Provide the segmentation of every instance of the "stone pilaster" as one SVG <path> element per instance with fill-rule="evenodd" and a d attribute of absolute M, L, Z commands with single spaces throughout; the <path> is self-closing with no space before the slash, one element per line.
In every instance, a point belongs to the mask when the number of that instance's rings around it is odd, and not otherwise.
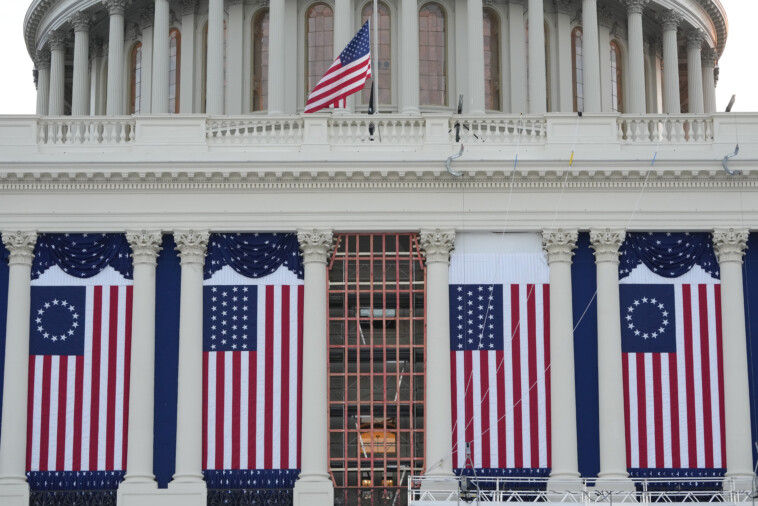
<path fill-rule="evenodd" d="M 419 76 L 418 72 L 419 60 L 419 39 L 418 32 L 419 28 L 418 5 L 417 0 L 401 0 L 400 35 L 400 45 L 403 49 L 400 53 L 400 112 L 404 114 L 419 114 Z"/>
<path fill-rule="evenodd" d="M 333 246 L 333 235 L 331 229 L 298 230 L 298 238 L 303 257 L 304 273 L 303 355 L 309 358 L 303 362 L 302 382 L 303 386 L 301 472 L 294 489 L 294 506 L 332 506 L 334 502 L 334 491 L 328 468 L 327 437 L 328 433 L 327 390 L 327 324 L 326 320 L 327 308 L 326 294 L 327 288 L 327 278 L 326 265 Z"/>
<path fill-rule="evenodd" d="M 467 87 L 465 99 L 465 111 L 469 114 L 485 114 L 485 89 L 484 82 L 485 78 L 484 63 L 483 28 L 483 7 L 482 0 L 467 0 L 467 25 L 468 29 L 467 46 L 467 62 L 468 66 L 467 73 Z"/>
<path fill-rule="evenodd" d="M 704 113 L 709 114 L 716 112 L 716 93 L 715 80 L 716 50 L 708 47 L 701 51 L 701 62 L 703 78 Z"/>
<path fill-rule="evenodd" d="M 194 52 L 185 50 L 181 52 L 180 97 L 180 112 L 184 114 L 189 114 L 193 112 L 193 101 L 195 86 L 195 71 Z M 185 48 L 192 48 L 195 44 L 195 34 L 196 20 L 197 0 L 179 0 L 177 6 L 182 22 L 182 45 Z"/>
<path fill-rule="evenodd" d="M 50 83 L 50 77 L 51 55 L 49 50 L 42 49 L 36 52 L 34 60 L 38 73 L 37 97 L 36 104 L 36 114 L 43 116 L 48 114 L 49 95 Z"/>
<path fill-rule="evenodd" d="M 582 0 L 583 32 L 583 52 L 584 74 L 584 112 L 592 113 L 601 111 L 600 62 L 599 57 L 599 37 L 597 13 L 597 0 Z"/>
<path fill-rule="evenodd" d="M 169 35 L 170 13 L 169 0 L 155 0 L 154 6 L 153 37 L 153 58 L 151 114 L 165 114 L 169 112 Z"/>
<path fill-rule="evenodd" d="M 209 0 L 207 47 L 206 97 L 206 112 L 210 115 L 224 115 L 224 0 Z"/>

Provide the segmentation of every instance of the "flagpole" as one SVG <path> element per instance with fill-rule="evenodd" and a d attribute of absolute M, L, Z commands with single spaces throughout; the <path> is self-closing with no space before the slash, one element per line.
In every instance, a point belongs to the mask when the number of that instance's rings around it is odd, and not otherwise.
<path fill-rule="evenodd" d="M 375 99 L 374 114 L 379 110 L 379 97 L 378 78 L 379 70 L 378 59 L 379 55 L 378 20 L 379 16 L 378 9 L 378 0 L 373 0 L 373 11 L 374 17 L 373 22 L 374 56 L 372 66 L 372 85 L 374 86 L 376 94 Z"/>

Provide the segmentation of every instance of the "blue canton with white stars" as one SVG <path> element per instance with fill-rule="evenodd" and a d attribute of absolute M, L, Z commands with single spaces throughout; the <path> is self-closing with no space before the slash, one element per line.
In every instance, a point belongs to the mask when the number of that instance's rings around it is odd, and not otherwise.
<path fill-rule="evenodd" d="M 450 329 L 451 351 L 477 350 L 482 351 L 504 350 L 503 315 L 503 285 L 453 284 L 450 287 Z"/>
<path fill-rule="evenodd" d="M 360 30 L 340 54 L 340 61 L 343 67 L 369 54 L 370 49 L 369 24 L 367 20 Z"/>
<path fill-rule="evenodd" d="M 85 312 L 86 287 L 33 286 L 31 290 L 30 355 L 82 355 L 84 351 Z"/>
<path fill-rule="evenodd" d="M 695 265 L 699 265 L 705 272 L 715 279 L 719 279 L 720 274 L 712 243 L 710 233 L 628 233 L 625 240 L 620 249 L 620 256 L 619 277 L 623 279 L 627 276 L 641 263 L 653 272 L 663 277 L 670 278 L 676 278 L 690 271 Z"/>
<path fill-rule="evenodd" d="M 210 279 L 214 273 L 228 265 L 238 273 L 249 278 L 259 278 L 273 273 L 282 266 L 286 267 L 300 279 L 304 279 L 304 272 L 301 257 L 299 251 L 299 244 L 296 234 L 266 233 L 251 233 L 221 234 L 213 233 L 210 237 L 204 275 L 204 279 Z"/>
<path fill-rule="evenodd" d="M 255 351 L 257 347 L 257 286 L 239 285 L 221 285 L 217 286 L 204 286 L 203 351 Z"/>
<path fill-rule="evenodd" d="M 619 288 L 621 311 L 622 350 L 626 353 L 676 353 L 676 324 L 674 285 L 632 284 L 621 284 Z"/>

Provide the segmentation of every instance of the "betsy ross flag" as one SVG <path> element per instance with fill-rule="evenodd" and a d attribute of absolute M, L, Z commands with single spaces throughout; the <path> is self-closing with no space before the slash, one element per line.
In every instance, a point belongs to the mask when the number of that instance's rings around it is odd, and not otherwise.
<path fill-rule="evenodd" d="M 94 488 L 112 488 L 117 486 L 121 474 L 112 472 L 125 470 L 126 456 L 133 293 L 128 243 L 123 235 L 55 235 L 41 235 L 36 246 L 31 293 L 27 465 L 31 483 L 48 481 L 66 489 L 73 485 L 86 488 L 85 480 Z M 98 471 L 104 475 L 98 478 L 90 473 L 84 481 L 82 472 Z"/>
<path fill-rule="evenodd" d="M 267 485 L 289 488 L 299 466 L 302 351 L 303 284 L 296 236 L 289 234 L 212 234 L 204 285 L 203 344 L 203 467 L 208 482 L 232 480 L 244 488 L 256 488 Z M 280 470 L 294 470 L 283 474 Z"/>
<path fill-rule="evenodd" d="M 308 97 L 304 112 L 309 113 L 315 112 L 323 108 L 332 106 L 337 107 L 344 106 L 345 99 L 350 95 L 360 91 L 371 74 L 369 21 L 366 21 L 362 27 L 336 59 L 315 87 Z"/>
<path fill-rule="evenodd" d="M 685 470 L 693 477 L 726 467 L 724 420 L 724 398 L 719 274 L 709 234 L 660 234 L 630 234 L 622 248 L 620 292 L 627 459 L 627 464 L 633 475 L 650 475 L 650 470 L 668 470 L 665 474 L 676 474 L 677 470 Z"/>
<path fill-rule="evenodd" d="M 450 336 L 451 354 L 454 467 L 496 471 L 504 475 L 545 475 L 550 467 L 549 290 L 547 265 L 539 249 L 539 239 L 515 242 L 526 252 L 506 253 L 491 253 L 502 248 L 509 239 L 498 235 L 462 234 L 456 238 L 456 249 L 451 258 L 450 279 Z M 471 462 L 466 457 L 467 442 L 471 451 Z"/>

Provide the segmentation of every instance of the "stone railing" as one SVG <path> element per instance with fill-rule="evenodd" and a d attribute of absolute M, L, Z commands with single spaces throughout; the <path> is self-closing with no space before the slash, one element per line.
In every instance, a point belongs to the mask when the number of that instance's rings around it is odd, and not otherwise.
<path fill-rule="evenodd" d="M 621 143 L 696 143 L 711 142 L 713 138 L 713 117 L 702 115 L 623 115 L 618 117 L 618 138 Z"/>
<path fill-rule="evenodd" d="M 221 117 L 208 119 L 206 128 L 208 143 L 216 145 L 257 145 L 264 146 L 296 144 L 302 143 L 303 137 L 303 119 L 299 117 L 289 117 L 250 116 L 246 117 Z"/>
<path fill-rule="evenodd" d="M 451 132 L 464 143 L 481 142 L 499 144 L 526 144 L 544 142 L 547 136 L 547 120 L 545 116 L 501 116 L 453 116 L 450 121 Z"/>
<path fill-rule="evenodd" d="M 84 117 L 65 117 L 49 117 L 41 118 L 37 124 L 37 140 L 40 145 L 121 145 L 134 142 L 135 136 L 135 117 L 104 117 L 100 116 Z"/>

